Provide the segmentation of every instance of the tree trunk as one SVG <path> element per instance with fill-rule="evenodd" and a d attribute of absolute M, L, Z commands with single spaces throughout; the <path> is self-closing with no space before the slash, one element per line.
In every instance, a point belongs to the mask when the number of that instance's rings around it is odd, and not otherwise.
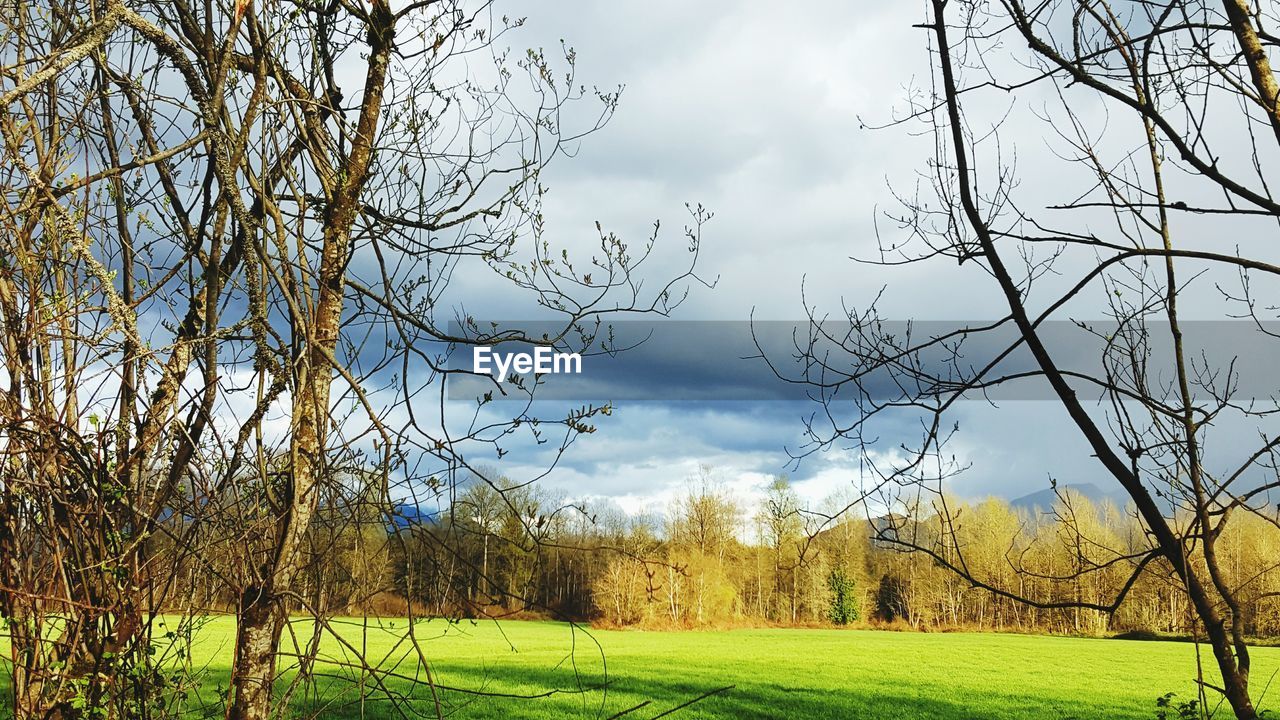
<path fill-rule="evenodd" d="M 227 717 L 239 720 L 264 720 L 269 716 L 272 685 L 276 671 L 276 655 L 285 617 L 280 604 L 271 602 L 270 592 L 265 588 L 249 588 L 242 595 L 238 610 L 238 624 L 231 684 L 231 702 Z"/>
<path fill-rule="evenodd" d="M 331 202 L 326 209 L 314 314 L 300 330 L 304 338 L 302 361 L 297 373 L 290 448 L 291 482 L 272 560 L 265 573 L 265 583 L 250 596 L 242 598 L 228 720 L 265 720 L 270 714 L 276 654 L 288 613 L 284 600 L 301 568 L 306 534 L 316 510 L 320 485 L 327 471 L 326 439 L 329 431 L 330 393 L 345 293 L 345 270 L 352 239 L 352 228 L 359 211 L 361 194 L 368 179 L 394 35 L 394 17 L 386 0 L 373 0 L 367 22 L 369 52 L 361 109 L 349 155 L 330 166 Z M 312 148 L 317 158 L 324 148 Z"/>

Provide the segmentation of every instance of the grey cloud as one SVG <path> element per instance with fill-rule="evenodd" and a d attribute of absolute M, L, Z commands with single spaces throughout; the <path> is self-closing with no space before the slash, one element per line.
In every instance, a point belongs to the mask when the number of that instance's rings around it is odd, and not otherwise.
<path fill-rule="evenodd" d="M 552 48 L 562 37 L 577 49 L 582 81 L 603 86 L 627 84 L 618 116 L 606 129 L 584 141 L 577 157 L 560 159 L 546 176 L 548 238 L 555 246 L 590 252 L 596 240 L 595 220 L 639 246 L 656 218 L 664 223 L 662 268 L 679 261 L 685 201 L 703 202 L 718 215 L 706 229 L 703 271 L 721 278 L 715 291 L 696 291 L 677 317 L 730 321 L 796 318 L 802 314 L 800 283 L 821 311 L 863 305 L 888 285 L 882 304 L 886 317 L 923 319 L 994 318 L 1002 314 L 1003 300 L 977 262 L 958 267 L 948 260 L 891 268 L 855 264 L 846 258 L 874 256 L 877 229 L 891 240 L 906 236 L 878 213 L 896 209 L 885 182 L 908 194 L 932 149 L 931 137 L 913 137 L 906 128 L 859 131 L 858 117 L 883 122 L 900 106 L 905 86 L 927 73 L 927 59 L 915 4 L 821 3 L 511 3 L 512 14 L 529 14 L 530 25 L 513 39 Z M 578 441 L 547 481 L 608 496 L 641 496 L 680 483 L 691 464 L 710 460 L 747 478 L 782 470 L 812 406 L 804 403 L 623 403 L 595 434 Z M 990 408 L 971 402 L 958 407 L 955 451 L 973 465 L 952 487 L 965 497 L 1016 496 L 1047 487 L 1049 481 L 1104 483 L 1087 449 L 1053 403 L 1021 401 Z M 1054 96 L 1043 92 L 1016 106 L 1000 137 L 1017 154 L 1021 197 L 1028 207 L 1062 201 L 1089 184 L 1087 173 L 1053 159 L 1063 147 L 1031 113 L 1052 111 Z M 693 398 L 725 356 L 723 345 L 704 350 L 694 343 L 682 352 L 636 359 L 629 382 L 678 388 Z M 526 317 L 527 300 L 484 271 L 457 275 L 450 300 L 480 317 Z M 1237 231 L 1226 238 L 1213 218 L 1177 217 L 1175 230 L 1192 247 L 1256 246 L 1272 235 Z M 1083 123 L 1112 149 L 1131 147 L 1138 132 L 1078 94 Z M 797 483 L 853 476 L 857 464 L 837 450 L 806 459 L 796 472 Z M 1235 281 L 1218 274 L 1197 279 L 1187 294 L 1203 317 L 1222 317 L 1215 284 Z M 1062 259 L 1058 275 L 1040 279 L 1037 292 L 1069 287 L 1094 259 L 1087 255 Z M 1114 220 L 1103 211 L 1071 214 L 1072 227 L 1116 239 Z M 885 418 L 882 440 L 890 448 L 915 436 L 912 417 L 901 414 Z M 511 467 L 531 473 L 551 460 L 544 448 L 518 446 Z M 1106 298 L 1091 294 L 1068 306 L 1064 317 L 1100 317 Z M 1222 429 L 1222 458 L 1245 446 L 1252 426 Z M 973 125 L 980 129 L 1004 114 L 1006 102 L 975 106 Z M 1198 196 L 1199 185 L 1171 179 L 1172 187 L 1189 200 Z M 604 402 L 619 393 L 617 382 L 606 381 L 594 388 Z M 1068 220 L 1055 212 L 1039 212 L 1036 217 L 1054 225 Z"/>

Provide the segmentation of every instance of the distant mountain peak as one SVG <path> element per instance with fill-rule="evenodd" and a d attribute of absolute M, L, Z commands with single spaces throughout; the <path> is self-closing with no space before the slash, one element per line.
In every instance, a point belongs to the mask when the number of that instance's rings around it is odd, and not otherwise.
<path fill-rule="evenodd" d="M 1130 500 L 1125 493 L 1119 490 L 1109 491 L 1103 489 L 1092 483 L 1074 483 L 1070 484 L 1059 484 L 1057 490 L 1051 487 L 1025 495 L 1010 501 L 1011 507 L 1038 512 L 1049 511 L 1057 500 L 1060 493 L 1073 493 L 1081 496 L 1095 504 L 1100 504 L 1108 501 L 1120 508 L 1124 507 Z"/>

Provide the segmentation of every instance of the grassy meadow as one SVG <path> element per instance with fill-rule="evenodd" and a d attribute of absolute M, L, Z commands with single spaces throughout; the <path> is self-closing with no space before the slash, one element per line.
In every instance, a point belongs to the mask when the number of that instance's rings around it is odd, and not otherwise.
<path fill-rule="evenodd" d="M 1187 698 L 1193 695 L 1194 646 L 1188 643 L 1131 641 L 977 633 L 923 634 L 857 630 L 763 629 L 670 632 L 590 630 L 558 623 L 515 621 L 452 624 L 438 620 L 420 622 L 414 631 L 427 650 L 436 684 L 458 689 L 438 691 L 442 710 L 456 718 L 605 718 L 649 701 L 626 718 L 652 718 L 717 687 L 734 686 L 678 711 L 674 718 L 988 718 L 1036 720 L 1154 719 L 1156 697 L 1172 690 Z M 321 647 L 329 661 L 314 693 L 294 696 L 296 718 L 398 718 L 383 701 L 367 701 L 361 709 L 351 671 L 342 665 L 352 658 L 340 642 L 330 636 Z M 229 654 L 234 638 L 231 618 L 211 618 L 197 634 L 191 655 L 205 687 L 189 704 L 190 717 L 221 717 L 217 686 L 226 686 Z M 387 620 L 363 633 L 357 621 L 346 621 L 340 631 L 346 640 L 386 666 L 413 676 L 416 656 L 401 642 L 406 623 Z M 397 689 L 413 696 L 414 710 L 435 714 L 429 686 L 402 679 L 388 679 Z M 1280 648 L 1258 648 L 1253 678 L 1260 687 L 1280 668 Z M 514 696 L 542 695 L 552 688 L 556 692 L 540 697 L 485 697 L 465 692 L 477 690 Z"/>

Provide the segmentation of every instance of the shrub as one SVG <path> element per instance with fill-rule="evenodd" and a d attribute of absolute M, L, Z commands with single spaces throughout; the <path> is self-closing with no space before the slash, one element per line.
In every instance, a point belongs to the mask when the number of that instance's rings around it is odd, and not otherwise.
<path fill-rule="evenodd" d="M 828 586 L 831 592 L 830 606 L 828 612 L 829 620 L 838 625 L 846 625 L 859 619 L 860 611 L 856 590 L 856 581 L 842 568 L 833 569 L 828 578 Z"/>

